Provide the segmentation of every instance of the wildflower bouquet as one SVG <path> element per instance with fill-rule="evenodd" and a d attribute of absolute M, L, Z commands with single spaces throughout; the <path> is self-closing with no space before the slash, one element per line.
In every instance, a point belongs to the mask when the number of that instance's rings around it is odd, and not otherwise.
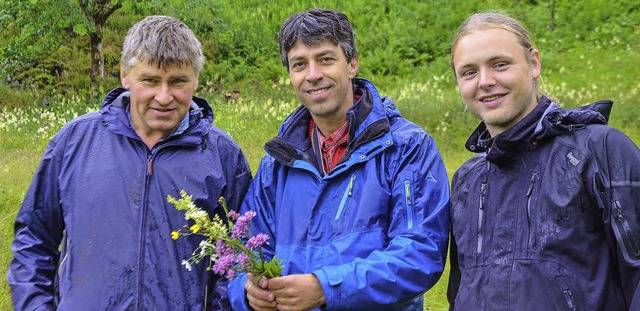
<path fill-rule="evenodd" d="M 194 251 L 189 259 L 181 261 L 183 265 L 190 271 L 193 264 L 198 264 L 202 259 L 209 257 L 211 265 L 207 268 L 229 279 L 234 279 L 237 271 L 252 273 L 258 279 L 262 277 L 271 278 L 280 276 L 282 270 L 281 261 L 274 256 L 270 261 L 265 261 L 261 246 L 269 239 L 268 235 L 261 233 L 251 236 L 250 231 L 250 221 L 257 213 L 249 211 L 241 215 L 234 211 L 228 211 L 225 199 L 220 197 L 219 202 L 228 218 L 226 225 L 217 214 L 212 219 L 206 211 L 202 210 L 193 203 L 192 197 L 182 190 L 180 200 L 168 195 L 166 200 L 175 206 L 177 210 L 185 210 L 185 220 L 191 220 L 195 223 L 189 227 L 185 225 L 182 229 L 170 232 L 172 239 L 177 240 L 180 236 L 199 235 L 206 237 Z"/>

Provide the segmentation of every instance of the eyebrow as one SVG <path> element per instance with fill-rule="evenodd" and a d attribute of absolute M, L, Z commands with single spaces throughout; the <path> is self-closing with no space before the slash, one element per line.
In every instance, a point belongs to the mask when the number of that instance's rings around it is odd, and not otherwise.
<path fill-rule="evenodd" d="M 509 56 L 510 55 L 500 53 L 492 56 L 485 61 L 483 62 L 490 62 L 488 63 L 494 62 L 501 59 L 513 59 L 513 57 Z M 455 67 L 455 70 L 458 70 L 467 68 L 475 66 L 472 64 L 474 63 L 469 63 L 465 64 L 458 66 Z"/>
<path fill-rule="evenodd" d="M 337 55 L 337 52 L 331 49 L 325 49 L 327 50 L 323 50 L 313 55 L 314 58 L 321 57 L 326 55 L 330 55 L 334 56 Z M 289 58 L 289 62 L 292 62 L 305 59 L 305 57 L 301 56 L 295 56 L 290 59 Z"/>
<path fill-rule="evenodd" d="M 144 72 L 139 75 L 139 79 L 149 79 L 147 78 L 155 79 L 159 79 L 162 77 L 159 74 L 145 73 Z M 189 80 L 189 75 L 178 75 L 174 76 L 169 76 L 168 78 L 172 80 L 174 79 L 178 79 Z"/>

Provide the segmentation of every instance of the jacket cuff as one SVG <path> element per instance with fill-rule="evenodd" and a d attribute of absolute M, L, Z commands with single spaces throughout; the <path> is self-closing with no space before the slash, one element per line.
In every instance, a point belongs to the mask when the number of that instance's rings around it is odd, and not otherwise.
<path fill-rule="evenodd" d="M 337 306 L 341 306 L 340 300 L 341 294 L 337 292 L 335 286 L 342 283 L 342 277 L 336 274 L 332 274 L 328 271 L 324 269 L 320 269 L 312 272 L 316 277 L 321 285 L 324 293 L 325 299 L 326 309 L 330 310 Z"/>
<path fill-rule="evenodd" d="M 245 311 L 250 311 L 250 309 L 246 299 L 246 293 L 244 287 L 247 281 L 248 277 L 247 273 L 238 273 L 235 279 L 229 281 L 228 286 L 228 293 L 231 306 L 232 310 Z"/>

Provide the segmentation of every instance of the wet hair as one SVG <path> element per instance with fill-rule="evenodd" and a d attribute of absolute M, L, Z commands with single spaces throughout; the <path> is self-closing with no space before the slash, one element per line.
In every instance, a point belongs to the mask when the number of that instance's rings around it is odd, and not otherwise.
<path fill-rule="evenodd" d="M 307 46 L 311 47 L 318 46 L 327 39 L 336 45 L 340 45 L 346 57 L 347 62 L 350 62 L 357 54 L 354 37 L 355 37 L 352 26 L 346 15 L 338 11 L 326 9 L 312 9 L 296 14 L 288 18 L 281 27 L 278 38 L 282 63 L 288 69 L 289 65 L 287 54 L 296 43 L 300 41 Z"/>
<path fill-rule="evenodd" d="M 198 75 L 204 64 L 205 58 L 202 52 L 202 47 L 200 42 L 186 24 L 169 16 L 160 16 L 154 15 L 145 18 L 134 25 L 130 28 L 124 40 L 123 48 L 121 56 L 121 62 L 126 73 L 133 66 L 139 62 L 144 61 L 164 69 L 171 65 L 186 66 L 192 66 Z"/>
<path fill-rule="evenodd" d="M 450 66 L 455 72 L 453 55 L 459 41 L 463 37 L 477 30 L 490 29 L 502 29 L 510 32 L 516 36 L 525 54 L 525 58 L 530 65 L 531 61 L 531 56 L 534 49 L 533 41 L 529 32 L 522 24 L 521 22 L 504 13 L 498 12 L 481 12 L 470 15 L 460 26 L 452 42 L 450 50 Z M 533 85 L 539 99 L 541 95 L 538 89 L 539 85 L 538 80 L 535 80 Z"/>

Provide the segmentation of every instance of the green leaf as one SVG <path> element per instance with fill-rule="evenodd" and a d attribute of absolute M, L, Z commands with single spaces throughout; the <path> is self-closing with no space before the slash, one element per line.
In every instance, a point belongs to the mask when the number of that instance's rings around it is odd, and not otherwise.
<path fill-rule="evenodd" d="M 84 24 L 77 24 L 73 26 L 73 29 L 74 33 L 81 35 L 85 35 L 88 33 L 88 29 L 86 25 Z"/>

